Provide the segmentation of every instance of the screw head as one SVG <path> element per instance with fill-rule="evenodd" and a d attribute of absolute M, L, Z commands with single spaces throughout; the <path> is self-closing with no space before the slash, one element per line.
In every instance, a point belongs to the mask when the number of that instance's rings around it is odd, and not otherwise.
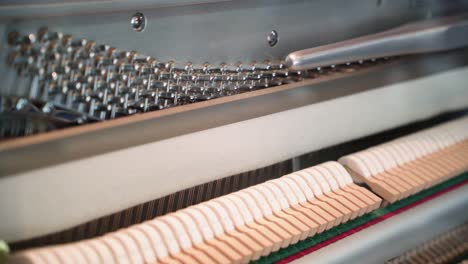
<path fill-rule="evenodd" d="M 268 43 L 271 47 L 275 46 L 278 42 L 279 38 L 279 36 L 276 30 L 272 30 L 269 34 L 267 38 Z"/>
<path fill-rule="evenodd" d="M 27 99 L 22 98 L 18 100 L 15 107 L 17 111 L 23 110 L 28 104 L 29 103 Z"/>
<path fill-rule="evenodd" d="M 146 23 L 146 19 L 143 13 L 137 12 L 131 18 L 130 22 L 133 30 L 137 32 L 141 32 L 145 29 Z"/>

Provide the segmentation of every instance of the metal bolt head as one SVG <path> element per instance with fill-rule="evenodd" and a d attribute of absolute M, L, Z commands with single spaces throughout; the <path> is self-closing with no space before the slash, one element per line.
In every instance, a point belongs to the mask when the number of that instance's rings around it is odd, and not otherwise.
<path fill-rule="evenodd" d="M 50 102 L 47 103 L 43 106 L 41 110 L 42 110 L 43 113 L 52 113 L 55 109 L 54 104 Z"/>
<path fill-rule="evenodd" d="M 26 108 L 26 107 L 29 103 L 27 99 L 22 98 L 18 100 L 15 107 L 17 111 L 18 110 L 19 111 Z"/>
<path fill-rule="evenodd" d="M 143 13 L 137 12 L 132 17 L 130 22 L 133 30 L 138 32 L 142 32 L 145 28 L 146 24 L 146 19 Z"/>
<path fill-rule="evenodd" d="M 279 38 L 279 36 L 276 30 L 272 30 L 269 34 L 267 38 L 268 43 L 271 47 L 275 46 L 278 42 Z"/>

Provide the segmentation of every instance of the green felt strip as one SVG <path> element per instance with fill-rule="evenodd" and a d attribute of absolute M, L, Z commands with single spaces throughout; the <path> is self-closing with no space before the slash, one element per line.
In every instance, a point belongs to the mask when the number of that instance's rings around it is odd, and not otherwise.
<path fill-rule="evenodd" d="M 447 263 L 450 264 L 461 264 L 464 260 L 468 260 L 468 253 L 466 253 L 464 254 L 459 256 L 454 259 L 451 260 Z"/>
<path fill-rule="evenodd" d="M 306 239 L 288 247 L 261 258 L 253 263 L 260 264 L 274 263 L 318 244 L 364 224 L 372 220 L 387 214 L 430 196 L 445 189 L 465 181 L 468 180 L 468 172 L 425 190 L 419 193 L 406 198 L 373 211 L 367 214 L 331 229 L 322 233 Z"/>

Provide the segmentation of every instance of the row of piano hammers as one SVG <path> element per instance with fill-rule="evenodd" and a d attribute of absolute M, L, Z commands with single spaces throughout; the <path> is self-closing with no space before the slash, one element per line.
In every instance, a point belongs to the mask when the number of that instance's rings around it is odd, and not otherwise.
<path fill-rule="evenodd" d="M 428 129 L 343 157 L 337 162 L 331 161 L 312 167 L 189 207 L 167 215 L 95 238 L 67 244 L 20 251 L 12 256 L 12 263 L 235 263 L 246 263 L 291 245 L 379 208 L 384 203 L 392 203 L 428 188 L 466 171 L 468 167 L 468 118 L 463 118 Z M 362 187 L 364 182 L 370 189 Z"/>

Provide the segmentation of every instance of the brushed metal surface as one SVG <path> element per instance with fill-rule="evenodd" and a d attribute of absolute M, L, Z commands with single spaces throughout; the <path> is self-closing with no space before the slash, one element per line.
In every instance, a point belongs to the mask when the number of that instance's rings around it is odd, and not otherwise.
<path fill-rule="evenodd" d="M 362 61 L 371 59 L 412 54 L 425 53 L 450 50 L 463 47 L 468 45 L 468 15 L 448 17 L 411 23 L 389 30 L 370 35 L 322 46 L 293 52 L 286 57 L 286 63 L 291 69 L 302 70 L 311 69 L 350 62 Z"/>
<path fill-rule="evenodd" d="M 390 1 L 364 0 L 357 1 L 323 0 L 306 1 L 302 0 L 283 1 L 279 0 L 195 1 L 191 0 L 169 1 L 162 0 L 152 2 L 146 1 L 74 1 L 42 5 L 33 4 L 29 0 L 27 5 L 8 5 L 0 6 L 0 23 L 6 25 L 5 31 L 18 30 L 23 33 L 36 32 L 39 27 L 46 26 L 51 30 L 112 45 L 120 49 L 135 50 L 163 61 L 173 60 L 183 62 L 202 63 L 206 61 L 215 64 L 222 62 L 233 63 L 240 61 L 245 62 L 284 59 L 287 54 L 294 51 L 344 40 L 385 30 L 408 22 L 436 16 L 448 15 L 468 10 L 468 1 L 464 0 L 451 1 L 435 0 L 394 0 Z M 137 11 L 143 12 L 147 19 L 147 26 L 144 32 L 134 32 L 130 24 L 130 18 Z M 266 37 L 272 30 L 276 30 L 280 37 L 278 44 L 271 48 Z"/>

